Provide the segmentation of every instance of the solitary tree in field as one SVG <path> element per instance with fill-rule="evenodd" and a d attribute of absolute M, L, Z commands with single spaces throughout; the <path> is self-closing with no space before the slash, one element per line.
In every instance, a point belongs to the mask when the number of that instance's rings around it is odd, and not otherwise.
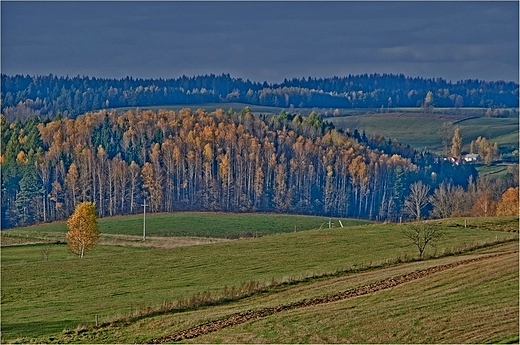
<path fill-rule="evenodd" d="M 404 235 L 416 246 L 419 252 L 419 257 L 422 258 L 424 253 L 425 249 L 428 245 L 435 246 L 435 241 L 439 239 L 443 234 L 442 230 L 438 227 L 434 225 L 427 222 L 417 222 L 409 225 L 406 230 L 403 231 Z"/>
<path fill-rule="evenodd" d="M 76 207 L 75 211 L 68 220 L 67 223 L 69 230 L 66 235 L 67 243 L 70 250 L 81 258 L 83 258 L 84 254 L 95 246 L 99 239 L 99 231 L 97 221 L 97 214 L 95 206 L 95 203 L 89 202 L 83 202 Z"/>

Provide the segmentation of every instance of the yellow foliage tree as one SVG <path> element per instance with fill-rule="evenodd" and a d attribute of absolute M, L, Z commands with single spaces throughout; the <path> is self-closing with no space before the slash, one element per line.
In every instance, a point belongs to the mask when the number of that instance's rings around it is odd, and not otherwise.
<path fill-rule="evenodd" d="M 497 216 L 520 216 L 519 203 L 519 187 L 514 188 L 510 188 L 504 192 L 502 196 L 500 201 L 497 206 L 496 213 Z"/>
<path fill-rule="evenodd" d="M 489 141 L 484 137 L 479 137 L 476 139 L 475 144 L 478 149 L 478 153 L 479 155 L 483 159 L 485 164 L 489 164 L 494 160 L 498 158 L 498 146 L 497 142 L 493 143 Z"/>
<path fill-rule="evenodd" d="M 459 157 L 461 155 L 462 145 L 462 138 L 460 132 L 460 128 L 456 126 L 452 140 L 451 154 L 455 157 Z"/>
<path fill-rule="evenodd" d="M 69 230 L 66 235 L 67 243 L 70 250 L 81 258 L 83 258 L 84 254 L 95 246 L 99 239 L 99 231 L 97 221 L 97 211 L 96 213 L 95 203 L 89 202 L 85 202 L 78 204 L 74 212 L 70 217 L 67 222 Z"/>

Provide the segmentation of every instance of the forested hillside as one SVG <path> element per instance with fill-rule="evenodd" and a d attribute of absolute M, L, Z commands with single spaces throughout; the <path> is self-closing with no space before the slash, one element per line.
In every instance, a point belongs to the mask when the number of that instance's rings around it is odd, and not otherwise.
<path fill-rule="evenodd" d="M 210 114 L 203 110 L 157 111 L 130 110 L 121 115 L 113 111 L 99 111 L 77 117 L 43 121 L 36 117 L 27 121 L 10 122 L 1 117 L 2 143 L 2 228 L 67 218 L 80 201 L 95 201 L 101 217 L 142 211 L 145 200 L 151 212 L 186 210 L 211 210 L 240 212 L 253 211 L 329 215 L 385 220 L 395 220 L 407 214 L 404 210 L 411 190 L 410 186 L 420 181 L 432 192 L 438 188 L 449 188 L 447 195 L 453 200 L 455 191 L 463 199 L 448 212 L 469 212 L 479 191 L 495 191 L 494 200 L 498 200 L 505 189 L 518 183 L 513 174 L 494 189 L 480 181 L 476 183 L 476 172 L 471 165 L 454 166 L 430 155 L 420 154 L 398 144 L 385 144 L 382 150 L 371 149 L 357 139 L 358 135 L 337 131 L 313 112 L 308 118 L 282 112 L 279 116 L 256 118 L 246 107 L 241 113 L 218 111 Z"/>
<path fill-rule="evenodd" d="M 2 74 L 1 105 L 2 114 L 10 121 L 38 116 L 53 118 L 59 113 L 64 117 L 72 118 L 89 111 L 122 107 L 141 107 L 157 105 L 217 103 L 222 102 L 239 102 L 254 105 L 305 108 L 383 108 L 431 106 L 440 107 L 480 107 L 485 108 L 518 107 L 519 101 L 518 83 L 498 81 L 465 80 L 454 83 L 439 78 L 435 79 L 413 78 L 402 75 L 377 74 L 327 78 L 307 78 L 287 80 L 278 84 L 259 83 L 232 77 L 228 74 L 190 77 L 185 76 L 175 79 L 136 79 L 129 77 L 122 79 L 109 79 L 85 77 L 31 76 L 10 76 Z"/>

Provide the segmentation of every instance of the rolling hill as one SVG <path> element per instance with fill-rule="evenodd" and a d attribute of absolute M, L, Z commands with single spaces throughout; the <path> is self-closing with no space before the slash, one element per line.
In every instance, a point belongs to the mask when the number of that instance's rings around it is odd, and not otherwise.
<path fill-rule="evenodd" d="M 381 113 L 379 114 L 369 114 L 345 116 L 328 119 L 339 129 L 356 129 L 360 132 L 365 131 L 367 136 L 380 135 L 387 139 L 395 139 L 401 143 L 408 144 L 418 151 L 427 150 L 441 154 L 444 152 L 442 145 L 441 130 L 444 123 L 451 123 L 455 126 L 459 126 L 463 140 L 463 150 L 469 152 L 470 141 L 476 140 L 478 136 L 485 137 L 503 147 L 510 147 L 518 149 L 519 141 L 519 121 L 517 116 L 506 118 L 466 117 L 451 115 L 415 113 Z"/>
<path fill-rule="evenodd" d="M 36 342 L 109 343 L 150 342 L 202 324 L 246 312 L 322 298 L 426 269 L 455 264 L 438 273 L 353 299 L 343 299 L 334 304 L 322 304 L 307 308 L 295 308 L 195 338 L 194 342 L 301 342 L 310 341 L 345 342 L 350 339 L 357 342 L 384 341 L 390 329 L 403 342 L 441 341 L 433 332 L 422 332 L 438 317 L 458 320 L 457 326 L 448 328 L 447 343 L 471 333 L 472 315 L 481 312 L 495 327 L 492 339 L 485 329 L 474 336 L 474 341 L 517 339 L 518 308 L 511 310 L 510 305 L 518 305 L 518 218 L 467 219 L 466 228 L 461 218 L 434 222 L 446 233 L 436 247 L 427 249 L 427 260 L 416 261 L 417 251 L 402 234 L 402 224 L 372 224 L 358 225 L 342 220 L 349 226 L 281 233 L 249 239 L 210 241 L 194 246 L 166 247 L 143 246 L 122 217 L 115 217 L 111 223 L 122 223 L 112 236 L 134 236 L 120 243 L 102 243 L 83 259 L 77 259 L 56 236 L 46 244 L 23 245 L 23 238 L 30 243 L 53 230 L 33 227 L 2 232 L 2 342 Z M 372 336 L 355 326 L 372 317 L 386 319 L 396 315 L 395 323 L 382 324 Z M 325 310 L 333 310 L 329 327 L 320 332 L 306 327 L 322 317 Z M 451 307 L 431 316 L 429 310 L 455 303 L 471 313 Z M 205 232 L 203 222 L 194 221 L 191 226 L 194 234 Z M 173 225 L 170 232 L 160 234 L 174 237 L 181 225 Z M 466 276 L 479 272 L 481 278 L 471 283 Z M 281 215 L 271 215 L 272 222 L 286 222 Z M 58 223 L 55 236 L 64 235 Z M 425 298 L 418 300 L 417 291 L 424 291 Z M 20 240 L 15 244 L 5 240 L 14 237 Z M 346 307 L 360 317 L 343 312 Z M 498 294 L 492 298 L 489 293 L 492 289 Z M 322 218 L 304 220 L 322 222 Z M 345 316 L 353 322 L 347 326 Z M 96 314 L 100 322 L 95 328 Z M 161 224 L 170 223 L 162 217 Z M 135 221 L 129 216 L 128 225 Z M 406 319 L 404 326 L 396 325 Z M 46 247 L 48 256 L 42 254 Z M 478 261 L 459 264 L 474 259 Z"/>

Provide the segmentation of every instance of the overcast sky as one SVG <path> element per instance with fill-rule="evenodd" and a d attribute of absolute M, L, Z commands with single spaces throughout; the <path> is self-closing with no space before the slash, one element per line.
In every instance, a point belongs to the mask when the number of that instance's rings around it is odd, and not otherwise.
<path fill-rule="evenodd" d="M 257 81 L 280 82 L 285 78 L 341 76 L 366 73 L 401 73 L 414 77 L 440 77 L 450 80 L 471 79 L 519 81 L 519 2 L 208 2 L 15 2 L 1 1 L 1 73 L 11 74 L 89 76 L 116 78 L 130 76 L 144 78 L 161 78 L 228 73 L 232 76 Z"/>

